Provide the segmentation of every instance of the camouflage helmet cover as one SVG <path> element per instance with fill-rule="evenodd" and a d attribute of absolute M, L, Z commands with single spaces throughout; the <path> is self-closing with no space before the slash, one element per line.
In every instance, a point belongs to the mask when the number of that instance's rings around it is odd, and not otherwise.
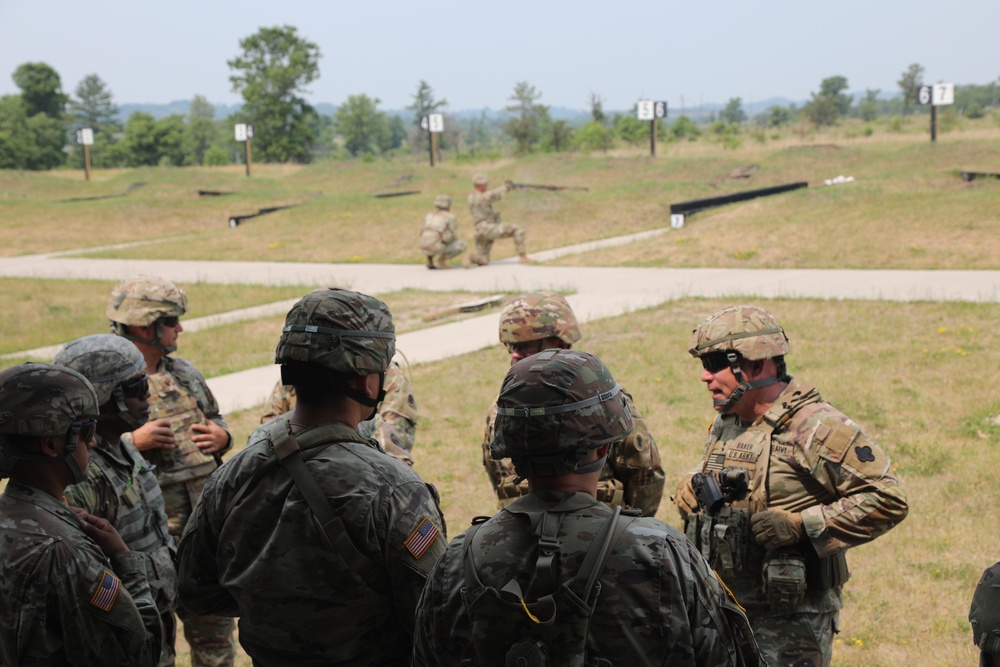
<path fill-rule="evenodd" d="M 287 314 L 284 328 L 275 353 L 275 364 L 299 362 L 315 364 L 341 374 L 365 375 L 384 372 L 388 367 L 395 352 L 395 331 L 391 314 L 387 306 L 379 299 L 357 292 L 340 289 L 325 289 L 312 292 L 298 301 Z"/>
<path fill-rule="evenodd" d="M 494 437 L 490 445 L 491 457 L 495 459 L 511 457 L 520 474 L 526 461 L 533 473 L 554 475 L 575 470 L 574 464 L 586 456 L 587 451 L 624 439 L 632 432 L 632 418 L 620 388 L 608 368 L 595 355 L 573 350 L 549 349 L 519 361 L 511 367 L 505 378 L 498 398 Z"/>
<path fill-rule="evenodd" d="M 124 338 L 109 334 L 93 334 L 74 341 L 66 345 L 54 358 L 54 363 L 73 369 L 88 378 L 96 393 L 99 405 L 107 404 L 115 388 L 129 380 L 144 375 L 146 368 L 145 359 L 137 347 Z"/>
<path fill-rule="evenodd" d="M 147 326 L 161 318 L 185 315 L 187 307 L 187 298 L 184 291 L 168 280 L 156 276 L 146 275 L 138 275 L 123 280 L 112 290 L 106 312 L 107 317 L 113 322 L 130 326 Z"/>
<path fill-rule="evenodd" d="M 479 185 L 487 185 L 489 181 L 488 176 L 483 173 L 476 173 L 473 177 L 473 184 L 478 186 Z"/>
<path fill-rule="evenodd" d="M 99 410 L 96 395 L 92 386 L 84 376 L 72 369 L 51 364 L 29 362 L 8 368 L 0 373 L 0 434 L 15 434 L 35 436 L 53 436 L 65 434 L 72 423 L 85 416 L 98 416 Z"/>
<path fill-rule="evenodd" d="M 504 344 L 527 342 L 552 337 L 557 337 L 569 346 L 583 338 L 576 317 L 565 297 L 553 291 L 538 291 L 518 297 L 506 305 L 500 314 L 499 339 Z"/>
<path fill-rule="evenodd" d="M 969 614 L 969 619 L 972 626 L 974 643 L 984 652 L 991 655 L 1000 655 L 1000 561 L 985 570 L 977 586 L 973 597 Z"/>
<path fill-rule="evenodd" d="M 434 204 L 436 208 L 444 210 L 450 208 L 452 203 L 451 198 L 447 195 L 439 195 L 435 197 Z"/>
<path fill-rule="evenodd" d="M 788 338 L 783 329 L 774 316 L 764 309 L 756 306 L 743 305 L 725 308 L 710 316 L 693 330 L 689 352 L 697 358 L 714 352 L 736 351 L 747 360 L 761 360 L 786 355 L 791 351 Z"/>

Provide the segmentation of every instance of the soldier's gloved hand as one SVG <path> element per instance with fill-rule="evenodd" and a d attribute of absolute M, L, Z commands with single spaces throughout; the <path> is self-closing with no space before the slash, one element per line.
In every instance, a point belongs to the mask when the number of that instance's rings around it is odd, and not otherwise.
<path fill-rule="evenodd" d="M 682 519 L 686 519 L 689 514 L 697 513 L 699 508 L 697 500 L 690 482 L 690 477 L 684 477 L 676 488 L 673 500 Z"/>
<path fill-rule="evenodd" d="M 508 191 L 509 191 L 513 190 L 515 186 L 514 185 L 513 181 L 507 179 L 504 183 Z"/>
<path fill-rule="evenodd" d="M 803 534 L 803 526 L 801 514 L 778 509 L 774 509 L 755 513 L 750 518 L 752 532 L 757 543 L 769 549 L 791 546 L 800 540 Z"/>

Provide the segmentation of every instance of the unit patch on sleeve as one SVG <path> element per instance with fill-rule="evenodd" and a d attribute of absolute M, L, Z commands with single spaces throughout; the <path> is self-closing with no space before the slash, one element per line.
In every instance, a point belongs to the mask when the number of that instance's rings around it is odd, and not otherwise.
<path fill-rule="evenodd" d="M 114 604 L 121 589 L 121 581 L 111 572 L 105 569 L 97 589 L 92 596 L 90 603 L 94 606 L 106 612 L 110 611 Z"/>
<path fill-rule="evenodd" d="M 429 518 L 425 516 L 417 527 L 406 540 L 404 543 L 405 548 L 411 553 L 415 559 L 420 559 L 439 535 L 439 530 Z"/>

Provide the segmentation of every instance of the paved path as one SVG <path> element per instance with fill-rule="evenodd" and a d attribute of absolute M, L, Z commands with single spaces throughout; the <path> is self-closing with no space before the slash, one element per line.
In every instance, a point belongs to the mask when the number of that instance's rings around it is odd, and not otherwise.
<path fill-rule="evenodd" d="M 405 289 L 438 291 L 521 292 L 551 288 L 571 295 L 569 301 L 581 321 L 600 319 L 686 297 L 732 298 L 773 297 L 863 300 L 1000 302 L 1000 271 L 930 271 L 874 270 L 665 268 L 523 266 L 506 258 L 483 268 L 429 271 L 423 265 L 329 264 L 266 262 L 216 262 L 161 260 L 84 259 L 57 253 L 0 259 L 0 277 L 117 280 L 138 273 L 160 274 L 178 283 L 206 282 L 211 283 L 323 286 L 340 285 L 375 295 Z M 479 317 L 401 335 L 397 344 L 413 364 L 459 355 L 496 344 L 496 312 Z M 277 367 L 270 366 L 213 378 L 209 382 L 225 413 L 262 404 L 277 378 Z M 251 317 L 259 317 L 287 311 L 289 301 L 184 322 L 188 330 Z M 666 230 L 654 231 L 547 251 L 534 255 L 542 261 L 612 245 L 645 240 Z"/>

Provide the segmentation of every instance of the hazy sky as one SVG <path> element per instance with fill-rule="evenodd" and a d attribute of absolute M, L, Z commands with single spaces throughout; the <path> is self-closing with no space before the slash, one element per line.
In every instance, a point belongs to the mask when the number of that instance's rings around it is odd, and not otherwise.
<path fill-rule="evenodd" d="M 605 109 L 627 109 L 639 98 L 668 100 L 672 111 L 741 96 L 745 104 L 773 97 L 805 100 L 826 76 L 845 75 L 853 93 L 872 88 L 895 92 L 898 76 L 914 61 L 926 67 L 925 80 L 984 84 L 1000 77 L 996 32 L 1000 23 L 1000 0 L 970 0 L 953 4 L 935 0 L 842 0 L 823 3 L 787 0 L 692 2 L 508 0 L 484 3 L 449 0 L 404 1 L 200 0 L 95 0 L 87 4 L 65 0 L 0 0 L 0 95 L 19 92 L 10 77 L 19 63 L 45 61 L 61 75 L 64 91 L 71 93 L 83 77 L 94 72 L 107 83 L 117 103 L 164 103 L 201 94 L 214 103 L 238 104 L 242 99 L 230 89 L 228 60 L 240 53 L 239 41 L 263 26 L 290 25 L 321 48 L 320 78 L 309 86 L 308 101 L 340 104 L 352 93 L 381 98 L 381 109 L 405 108 L 422 78 L 455 110 L 504 107 L 517 81 L 528 81 L 542 93 L 541 103 L 586 110 L 592 92 L 603 97 Z"/>

